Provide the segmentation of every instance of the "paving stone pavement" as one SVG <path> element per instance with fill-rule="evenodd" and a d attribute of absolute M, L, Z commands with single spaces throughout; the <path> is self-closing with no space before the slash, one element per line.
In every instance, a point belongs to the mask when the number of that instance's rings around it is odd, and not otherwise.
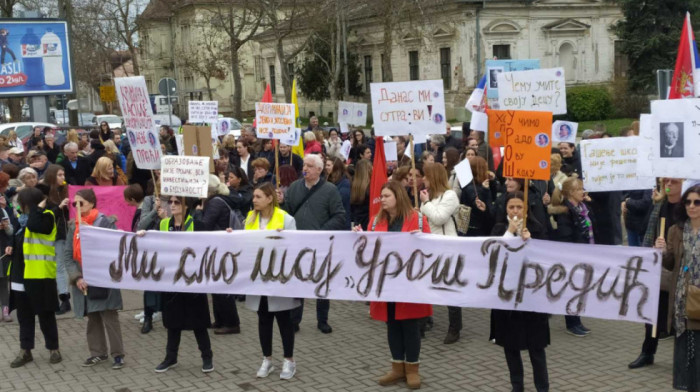
<path fill-rule="evenodd" d="M 17 323 L 0 323 L 0 391 L 109 391 L 120 392 L 143 391 L 273 391 L 297 392 L 318 391 L 406 391 L 405 384 L 387 387 L 379 387 L 375 381 L 390 367 L 385 325 L 369 319 L 368 306 L 360 302 L 332 302 L 330 316 L 333 333 L 327 336 L 317 331 L 313 301 L 308 301 L 304 320 L 295 342 L 296 376 L 290 381 L 279 380 L 282 356 L 281 342 L 276 329 L 273 350 L 277 370 L 266 379 L 256 379 L 255 375 L 262 358 L 258 340 L 256 315 L 239 304 L 242 334 L 220 336 L 210 333 L 214 354 L 215 372 L 203 374 L 198 350 L 192 333 L 183 333 L 178 367 L 162 374 L 154 374 L 154 368 L 164 357 L 166 333 L 160 322 L 149 335 L 140 335 L 140 324 L 132 317 L 140 311 L 141 292 L 124 292 L 125 310 L 120 313 L 126 353 L 126 367 L 113 371 L 108 363 L 85 369 L 80 365 L 88 355 L 85 334 L 86 320 L 78 320 L 66 315 L 60 317 L 58 323 L 63 363 L 50 366 L 39 328 L 33 362 L 20 369 L 11 369 L 9 365 L 19 348 Z M 593 331 L 588 337 L 578 338 L 566 334 L 563 317 L 554 315 L 550 322 L 552 343 L 547 350 L 551 391 L 592 391 L 609 392 L 671 391 L 673 340 L 661 341 L 654 366 L 630 371 L 627 366 L 639 353 L 643 336 L 643 325 L 584 318 L 584 324 Z M 488 342 L 490 311 L 482 309 L 463 309 L 464 327 L 461 340 L 453 345 L 441 344 L 447 329 L 446 307 L 435 307 L 435 328 L 428 332 L 422 344 L 420 372 L 423 378 L 423 391 L 510 391 L 507 367 L 501 348 Z M 528 353 L 523 351 L 527 391 L 534 391 Z"/>

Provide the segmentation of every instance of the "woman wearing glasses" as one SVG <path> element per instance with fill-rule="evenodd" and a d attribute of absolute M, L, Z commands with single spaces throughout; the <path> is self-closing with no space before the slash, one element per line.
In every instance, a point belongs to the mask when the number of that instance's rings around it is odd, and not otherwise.
<path fill-rule="evenodd" d="M 211 325 L 207 295 L 203 293 L 186 293 L 162 292 L 161 296 L 163 324 L 167 331 L 166 358 L 156 367 L 155 372 L 162 373 L 176 366 L 182 330 L 193 330 L 203 361 L 202 372 L 207 373 L 214 370 L 210 338 L 207 330 Z M 161 231 L 171 232 L 194 231 L 204 230 L 199 221 L 193 219 L 187 206 L 182 204 L 186 199 L 173 196 L 168 196 L 168 203 L 171 213 L 171 217 L 162 217 L 159 227 Z M 147 233 L 141 229 L 137 235 L 142 237 Z"/>

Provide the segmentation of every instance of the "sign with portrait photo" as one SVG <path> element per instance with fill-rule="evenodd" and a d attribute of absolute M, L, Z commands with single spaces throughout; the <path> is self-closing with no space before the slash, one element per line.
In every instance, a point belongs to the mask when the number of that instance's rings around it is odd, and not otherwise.
<path fill-rule="evenodd" d="M 644 140 L 649 149 L 645 149 L 651 162 L 651 176 L 660 177 L 687 178 L 700 178 L 700 99 L 694 98 L 692 99 L 664 100 L 651 101 L 651 123 L 645 127 L 640 127 L 640 135 Z"/>
<path fill-rule="evenodd" d="M 559 143 L 563 142 L 572 143 L 576 144 L 576 139 L 578 127 L 578 123 L 574 122 L 557 120 L 553 123 L 552 128 L 552 139 L 554 143 Z"/>

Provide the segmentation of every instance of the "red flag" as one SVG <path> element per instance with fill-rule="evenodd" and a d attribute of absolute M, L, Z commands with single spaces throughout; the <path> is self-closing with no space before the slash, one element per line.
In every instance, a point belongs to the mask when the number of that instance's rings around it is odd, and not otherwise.
<path fill-rule="evenodd" d="M 669 91 L 668 99 L 691 98 L 695 96 L 694 80 L 695 60 L 696 51 L 694 34 L 690 22 L 690 14 L 687 12 L 681 35 L 676 62 L 675 68 Z"/>
<path fill-rule="evenodd" d="M 267 84 L 266 89 L 260 102 L 272 103 L 273 101 L 272 96 L 271 89 L 269 84 Z M 254 129 L 256 126 L 256 119 L 254 119 L 253 124 Z"/>
<path fill-rule="evenodd" d="M 380 200 L 381 189 L 388 181 L 385 155 L 384 148 L 384 141 L 383 137 L 375 137 L 375 150 L 372 174 L 370 185 L 370 196 L 369 215 L 371 219 L 379 213 L 381 205 Z"/>

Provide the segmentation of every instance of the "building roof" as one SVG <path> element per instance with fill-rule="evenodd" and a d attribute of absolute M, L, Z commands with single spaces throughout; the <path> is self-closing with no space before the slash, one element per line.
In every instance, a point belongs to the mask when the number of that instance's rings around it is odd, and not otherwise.
<path fill-rule="evenodd" d="M 150 21 L 167 20 L 171 16 L 173 8 L 175 7 L 179 0 L 150 0 L 144 11 L 139 15 L 138 20 L 141 21 L 152 20 Z"/>

